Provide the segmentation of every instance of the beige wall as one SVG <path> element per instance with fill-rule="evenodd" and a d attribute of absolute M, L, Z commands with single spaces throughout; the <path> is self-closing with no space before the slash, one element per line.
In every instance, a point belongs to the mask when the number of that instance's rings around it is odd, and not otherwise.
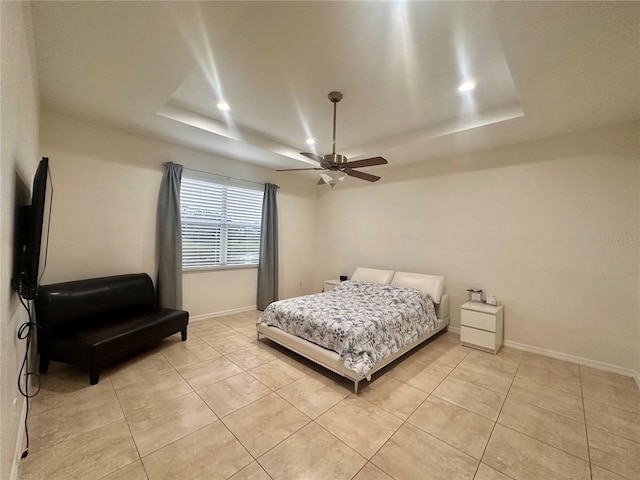
<path fill-rule="evenodd" d="M 287 297 L 310 293 L 313 288 L 314 237 L 316 218 L 316 192 L 312 183 L 240 162 L 235 162 L 183 147 L 89 123 L 58 114 L 43 113 L 41 123 L 41 154 L 49 156 L 54 189 L 48 264 L 42 283 L 48 283 L 132 272 L 146 272 L 154 279 L 156 274 L 155 245 L 156 207 L 163 162 L 172 161 L 188 167 L 259 182 L 269 181 L 281 185 L 278 193 L 280 249 L 280 297 Z M 250 269 L 191 272 L 183 274 L 184 306 L 193 317 L 255 306 L 257 269 Z"/>
<path fill-rule="evenodd" d="M 636 237 L 640 234 L 639 221 L 638 159 L 640 155 L 638 123 L 624 126 L 491 150 L 402 168 L 376 170 L 384 177 L 381 183 L 327 191 L 319 198 L 318 229 L 319 260 L 316 280 L 351 272 L 358 265 L 445 275 L 445 289 L 452 297 L 452 325 L 459 326 L 459 306 L 464 302 L 467 287 L 480 288 L 497 295 L 505 304 L 505 336 L 510 341 L 603 362 L 627 369 L 637 370 L 639 359 L 639 246 L 631 243 L 606 245 L 605 238 Z"/>
<path fill-rule="evenodd" d="M 16 446 L 21 450 L 24 446 L 24 438 L 18 434 L 22 431 L 22 415 L 25 402 L 17 390 L 19 366 L 24 354 L 24 341 L 16 340 L 18 326 L 29 320 L 15 293 L 11 292 L 10 281 L 12 273 L 14 236 L 14 213 L 16 206 L 30 203 L 32 181 L 38 161 L 38 97 L 34 55 L 34 43 L 31 22 L 30 5 L 17 2 L 0 2 L 1 83 L 1 119 L 0 194 L 1 198 L 0 235 L 1 240 L 0 255 L 0 357 L 1 372 L 0 389 L 0 479 L 16 478 L 15 461 Z"/>

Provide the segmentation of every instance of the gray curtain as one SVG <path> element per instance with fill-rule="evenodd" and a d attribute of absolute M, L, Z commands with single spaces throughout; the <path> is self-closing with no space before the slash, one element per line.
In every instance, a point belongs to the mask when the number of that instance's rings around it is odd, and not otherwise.
<path fill-rule="evenodd" d="M 260 255 L 258 272 L 257 293 L 257 308 L 262 311 L 271 303 L 278 299 L 278 231 L 277 208 L 276 193 L 278 189 L 277 185 L 266 183 L 264 193 L 262 211 L 262 226 L 260 242 Z"/>
<path fill-rule="evenodd" d="M 157 229 L 158 251 L 159 255 L 157 287 L 158 305 L 162 308 L 169 308 L 182 309 L 182 244 L 180 206 L 180 189 L 183 166 L 169 162 L 163 164 L 165 168 L 159 194 L 157 216 Z"/>

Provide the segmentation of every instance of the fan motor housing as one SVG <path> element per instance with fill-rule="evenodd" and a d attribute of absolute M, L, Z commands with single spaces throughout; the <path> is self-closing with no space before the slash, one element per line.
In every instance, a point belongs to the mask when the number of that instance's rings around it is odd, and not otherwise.
<path fill-rule="evenodd" d="M 347 157 L 343 155 L 333 153 L 335 154 L 327 154 L 322 157 L 325 161 L 329 162 L 335 165 L 340 165 L 346 163 L 347 163 Z"/>

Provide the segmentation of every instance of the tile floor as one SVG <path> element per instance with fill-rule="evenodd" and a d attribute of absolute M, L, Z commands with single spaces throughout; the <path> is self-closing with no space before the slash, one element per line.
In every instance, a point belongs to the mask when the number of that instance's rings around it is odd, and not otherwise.
<path fill-rule="evenodd" d="M 640 479 L 640 394 L 633 379 L 507 348 L 495 356 L 460 346 L 458 335 L 445 332 L 375 376 L 371 383 L 363 382 L 359 396 L 352 395 L 352 384 L 267 341 L 256 342 L 255 321 L 260 312 L 248 312 L 190 324 L 188 342 L 181 342 L 179 335 L 167 339 L 157 348 L 102 374 L 99 385 L 89 386 L 87 373 L 53 361 L 49 373 L 42 376 L 42 390 L 33 400 L 30 420 L 31 454 L 22 462 L 20 479 L 124 479 L 128 480 L 197 479 L 388 479 Z"/>

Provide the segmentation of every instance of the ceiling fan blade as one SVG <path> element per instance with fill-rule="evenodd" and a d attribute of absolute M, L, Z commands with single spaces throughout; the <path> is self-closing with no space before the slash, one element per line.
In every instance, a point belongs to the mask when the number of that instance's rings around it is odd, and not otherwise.
<path fill-rule="evenodd" d="M 348 175 L 354 177 L 371 182 L 373 182 L 377 181 L 381 179 L 381 177 L 358 171 L 347 168 L 343 171 Z"/>
<path fill-rule="evenodd" d="M 347 162 L 344 166 L 348 168 L 360 168 L 379 165 L 383 165 L 388 163 L 386 159 L 379 157 L 375 157 L 349 162 Z"/>
<path fill-rule="evenodd" d="M 280 172 L 285 171 L 294 171 L 313 170 L 325 170 L 324 168 L 314 167 L 310 168 L 303 168 L 287 169 L 283 169 L 275 170 Z"/>
<path fill-rule="evenodd" d="M 300 154 L 305 156 L 320 163 L 324 161 L 324 159 L 320 156 L 314 153 L 306 152 L 300 152 Z"/>
<path fill-rule="evenodd" d="M 331 163 L 325 160 L 325 159 L 318 155 L 313 153 L 307 152 L 301 152 L 301 155 L 303 155 L 319 163 L 324 167 L 330 166 L 332 164 Z"/>

